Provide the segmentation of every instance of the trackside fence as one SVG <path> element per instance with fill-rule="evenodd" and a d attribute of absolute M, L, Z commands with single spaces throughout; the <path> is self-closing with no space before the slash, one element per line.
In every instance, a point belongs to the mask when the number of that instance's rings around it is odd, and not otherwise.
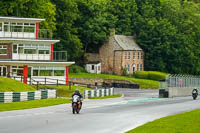
<path fill-rule="evenodd" d="M 56 98 L 57 96 L 57 91 L 55 90 L 40 90 L 38 91 L 22 92 L 0 92 L 0 103 L 8 103 L 15 102 L 24 101 L 37 100 L 41 99 Z"/>
<path fill-rule="evenodd" d="M 165 97 L 179 96 L 184 96 L 191 94 L 191 90 L 195 88 L 200 88 L 200 77 L 198 76 L 187 75 L 183 75 L 173 74 L 175 75 L 170 74 L 166 76 L 166 79 L 160 81 L 159 84 L 159 93 L 160 97 Z"/>
<path fill-rule="evenodd" d="M 200 78 L 199 76 L 183 75 L 167 75 L 166 79 L 162 81 L 159 82 L 159 87 L 160 89 L 164 88 L 162 89 L 169 88 L 186 88 L 191 87 L 196 88 L 194 87 L 199 88 L 200 86 Z"/>
<path fill-rule="evenodd" d="M 114 88 L 113 87 L 108 89 L 104 89 L 90 90 L 85 90 L 84 93 L 84 98 L 88 99 L 87 98 L 95 97 L 99 97 L 110 96 L 114 95 Z"/>

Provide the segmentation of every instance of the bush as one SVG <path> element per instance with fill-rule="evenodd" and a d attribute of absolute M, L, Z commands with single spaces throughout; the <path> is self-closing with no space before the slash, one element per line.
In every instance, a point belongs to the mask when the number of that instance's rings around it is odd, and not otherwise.
<path fill-rule="evenodd" d="M 69 68 L 69 73 L 86 73 L 87 72 L 83 67 L 76 65 L 71 65 Z"/>
<path fill-rule="evenodd" d="M 165 79 L 167 74 L 165 73 L 153 71 L 149 71 L 149 79 L 153 80 L 157 80 L 158 81 L 164 79 Z"/>
<path fill-rule="evenodd" d="M 149 75 L 148 71 L 136 71 L 134 75 L 135 78 L 145 79 L 149 79 Z"/>
<path fill-rule="evenodd" d="M 165 73 L 153 71 L 136 71 L 134 75 L 135 78 L 146 79 L 159 81 L 160 80 L 165 79 L 167 74 Z"/>

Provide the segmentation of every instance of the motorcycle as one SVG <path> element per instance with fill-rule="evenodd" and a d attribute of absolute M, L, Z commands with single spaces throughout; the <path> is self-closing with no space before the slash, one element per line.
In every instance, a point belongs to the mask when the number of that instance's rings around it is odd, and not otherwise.
<path fill-rule="evenodd" d="M 75 95 L 71 98 L 72 102 L 72 113 L 75 114 L 76 112 L 78 115 L 81 109 L 81 98 L 77 95 Z"/>
<path fill-rule="evenodd" d="M 192 94 L 193 99 L 196 100 L 196 99 L 198 95 L 198 90 L 197 89 L 193 89 Z"/>

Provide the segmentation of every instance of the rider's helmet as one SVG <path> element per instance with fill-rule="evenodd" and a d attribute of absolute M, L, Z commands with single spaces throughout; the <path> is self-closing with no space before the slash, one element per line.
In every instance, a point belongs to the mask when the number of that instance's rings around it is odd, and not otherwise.
<path fill-rule="evenodd" d="M 79 93 L 79 89 L 76 89 L 75 92 L 78 93 Z"/>

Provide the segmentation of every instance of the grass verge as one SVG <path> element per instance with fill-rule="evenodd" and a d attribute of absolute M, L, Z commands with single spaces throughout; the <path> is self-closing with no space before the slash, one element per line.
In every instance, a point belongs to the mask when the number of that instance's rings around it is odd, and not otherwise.
<path fill-rule="evenodd" d="M 151 80 L 145 79 L 141 79 L 133 78 L 124 76 L 114 75 L 102 74 L 98 74 L 82 73 L 69 73 L 69 77 L 86 78 L 100 78 L 115 79 L 124 80 L 131 81 L 131 82 L 140 84 L 140 88 L 148 88 L 157 89 L 158 87 L 158 81 Z"/>
<path fill-rule="evenodd" d="M 17 92 L 31 91 L 35 91 L 36 89 L 33 87 L 29 85 L 24 84 L 16 80 L 4 77 L 0 77 L 0 92 L 12 92 L 10 91 Z"/>
<path fill-rule="evenodd" d="M 87 99 L 103 99 L 112 98 L 121 97 L 123 95 L 119 94 L 115 94 L 117 95 L 110 96 L 98 97 L 92 97 Z"/>
<path fill-rule="evenodd" d="M 49 106 L 61 104 L 67 103 L 71 103 L 71 100 L 70 99 L 66 99 L 59 98 L 55 99 L 46 99 L 38 100 L 26 101 L 20 102 L 6 103 L 0 104 L 0 112 L 3 111 L 19 110 L 23 109 L 27 109 L 36 108 Z"/>
<path fill-rule="evenodd" d="M 57 85 L 40 85 L 40 88 L 43 89 L 57 89 L 57 96 L 60 97 L 71 97 L 72 95 L 72 93 L 74 93 L 76 89 L 79 89 L 80 93 L 83 95 L 84 90 L 91 90 L 91 89 L 84 87 L 78 86 L 74 86 L 72 85 L 70 89 L 69 86 L 63 85 L 55 86 Z"/>
<path fill-rule="evenodd" d="M 136 128 L 125 133 L 198 133 L 200 130 L 200 125 L 199 127 L 200 119 L 200 109 L 198 109 L 193 111 L 179 114 L 167 117 L 162 118 L 146 124 Z"/>

